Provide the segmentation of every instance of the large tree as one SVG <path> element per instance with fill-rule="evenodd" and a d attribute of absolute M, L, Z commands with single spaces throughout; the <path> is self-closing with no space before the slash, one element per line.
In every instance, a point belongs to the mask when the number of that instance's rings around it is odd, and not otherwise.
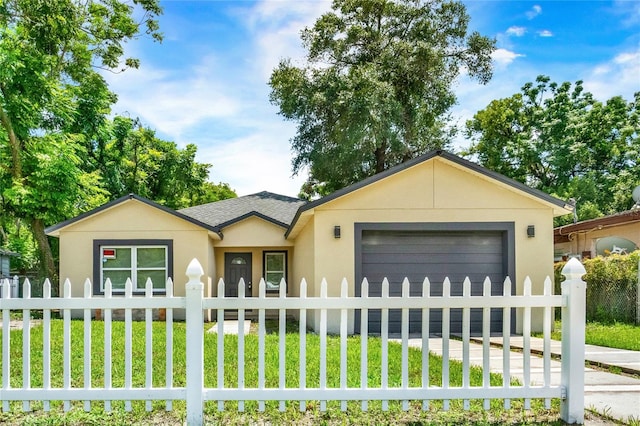
<path fill-rule="evenodd" d="M 49 243 L 44 233 L 45 224 L 61 220 L 102 199 L 97 175 L 82 168 L 94 135 L 87 131 L 109 113 L 108 108 L 115 98 L 98 72 L 98 68 L 116 70 L 139 65 L 136 59 L 124 58 L 124 42 L 144 33 L 161 40 L 156 18 L 161 11 L 158 0 L 135 0 L 131 3 L 119 0 L 3 0 L 0 4 L 0 160 L 0 177 L 3 212 L 28 223 L 40 250 L 45 273 L 54 279 L 55 267 Z"/>
<path fill-rule="evenodd" d="M 143 126 L 136 120 L 123 117 L 115 117 L 109 128 L 110 140 L 100 149 L 95 149 L 95 156 L 100 159 L 97 164 L 104 186 L 113 199 L 129 193 L 136 193 L 171 208 L 178 209 L 228 198 L 236 197 L 235 193 L 226 183 L 215 184 L 208 181 L 210 164 L 200 163 L 195 160 L 197 147 L 191 143 L 181 149 L 173 142 L 159 139 L 153 130 Z"/>
<path fill-rule="evenodd" d="M 431 0 L 334 0 L 332 11 L 321 16 L 313 27 L 302 30 L 302 42 L 308 52 L 306 65 L 297 68 L 289 59 L 282 60 L 270 77 L 271 100 L 284 118 L 298 122 L 297 133 L 292 141 L 294 174 L 308 167 L 310 178 L 304 188 L 308 195 L 328 193 L 433 149 L 445 146 L 448 140 L 447 113 L 456 99 L 451 87 L 463 68 L 481 83 L 486 83 L 492 76 L 491 54 L 495 47 L 494 41 L 475 32 L 468 34 L 469 17 L 463 4 L 457 1 Z"/>
<path fill-rule="evenodd" d="M 520 92 L 508 98 L 494 100 L 484 109 L 476 113 L 473 119 L 467 122 L 467 134 L 473 142 L 467 153 L 486 167 L 561 198 L 576 200 L 579 220 L 587 219 L 628 209 L 632 205 L 631 194 L 634 187 L 640 183 L 640 93 L 636 93 L 634 101 L 629 102 L 618 95 L 603 102 L 596 100 L 592 94 L 584 90 L 582 82 L 556 84 L 546 76 L 539 76 L 535 82 L 525 84 Z"/>

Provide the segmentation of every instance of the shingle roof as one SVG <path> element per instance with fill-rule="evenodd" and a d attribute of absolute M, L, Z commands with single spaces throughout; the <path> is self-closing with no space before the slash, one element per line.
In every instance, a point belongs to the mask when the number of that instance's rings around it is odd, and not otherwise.
<path fill-rule="evenodd" d="M 217 228 L 223 228 L 251 216 L 256 216 L 281 226 L 287 228 L 293 219 L 299 207 L 304 205 L 307 201 L 264 191 L 258 193 L 187 208 L 179 210 L 180 213 Z"/>

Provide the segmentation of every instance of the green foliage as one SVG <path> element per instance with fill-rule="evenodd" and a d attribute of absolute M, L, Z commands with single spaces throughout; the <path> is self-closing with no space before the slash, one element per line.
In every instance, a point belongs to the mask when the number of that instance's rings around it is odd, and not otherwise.
<path fill-rule="evenodd" d="M 20 256 L 10 256 L 10 270 L 16 270 L 21 274 L 37 269 L 39 260 L 38 258 L 37 247 L 29 228 L 20 219 L 10 218 L 6 216 L 0 216 L 0 248 L 16 253 L 20 253 Z"/>
<path fill-rule="evenodd" d="M 455 102 L 452 86 L 462 67 L 482 83 L 486 83 L 492 76 L 490 53 L 495 49 L 495 41 L 475 33 L 467 34 L 469 17 L 463 4 L 457 1 L 372 0 L 334 0 L 331 12 L 322 15 L 311 28 L 304 28 L 301 37 L 307 52 L 307 64 L 297 68 L 288 59 L 282 60 L 270 77 L 271 102 L 278 106 L 283 117 L 298 123 L 297 133 L 292 141 L 294 174 L 308 166 L 310 177 L 303 190 L 306 196 L 323 195 L 365 178 L 430 150 L 446 146 L 451 135 L 446 126 L 448 111 Z"/>
<path fill-rule="evenodd" d="M 481 165 L 563 199 L 574 199 L 577 203 L 578 219 L 583 220 L 626 210 L 632 206 L 631 192 L 640 182 L 640 92 L 636 93 L 633 101 L 628 102 L 618 95 L 604 102 L 595 100 L 592 94 L 584 91 L 582 82 L 556 84 L 545 76 L 539 76 L 534 83 L 528 83 L 523 86 L 521 92 L 510 97 L 493 101 L 466 123 L 466 134 L 474 141 L 466 154 L 477 158 Z M 565 216 L 557 224 L 569 223 L 573 218 Z"/>
<path fill-rule="evenodd" d="M 115 98 L 95 68 L 122 69 L 121 61 L 128 66 L 137 66 L 137 60 L 124 58 L 124 43 L 142 32 L 161 40 L 156 18 L 161 12 L 158 0 L 135 1 L 136 7 L 119 0 L 92 0 L 81 2 L 70 0 L 5 0 L 0 3 L 0 157 L 3 166 L 0 170 L 2 214 L 23 220 L 31 228 L 47 275 L 54 278 L 56 274 L 51 247 L 44 233 L 44 227 L 92 207 L 105 200 L 106 195 L 99 185 L 98 176 L 85 168 L 87 157 Z"/>
<path fill-rule="evenodd" d="M 176 143 L 156 138 L 154 130 L 140 126 L 136 120 L 116 116 L 108 128 L 110 139 L 98 154 L 102 161 L 96 163 L 96 167 L 103 179 L 104 184 L 112 199 L 131 193 L 135 193 L 171 208 L 177 209 L 237 196 L 227 184 L 217 185 L 207 181 L 211 165 L 195 161 L 197 147 L 190 143 L 183 149 L 179 149 Z"/>
<path fill-rule="evenodd" d="M 605 257 L 600 256 L 593 259 L 587 259 L 583 263 L 587 272 L 583 278 L 587 284 L 586 296 L 587 300 L 586 307 L 587 321 L 595 321 L 607 323 L 619 321 L 625 323 L 634 324 L 636 320 L 638 277 L 638 267 L 640 260 L 640 250 L 627 255 L 612 255 Z M 555 294 L 561 294 L 561 283 L 564 279 L 561 272 L 566 262 L 558 262 L 555 266 Z"/>

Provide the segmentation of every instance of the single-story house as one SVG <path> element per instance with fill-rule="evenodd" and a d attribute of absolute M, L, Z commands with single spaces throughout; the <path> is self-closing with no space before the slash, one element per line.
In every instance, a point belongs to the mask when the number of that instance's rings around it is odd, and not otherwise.
<path fill-rule="evenodd" d="M 152 277 L 157 293 L 164 292 L 164 278 L 172 277 L 175 295 L 184 294 L 185 270 L 191 259 L 198 258 L 205 271 L 205 296 L 215 295 L 218 279 L 225 279 L 227 296 L 237 295 L 237 282 L 242 276 L 249 285 L 249 295 L 257 295 L 259 279 L 265 277 L 269 294 L 276 296 L 281 277 L 285 279 L 289 296 L 298 296 L 301 279 L 307 279 L 309 296 L 319 295 L 321 279 L 327 279 L 329 296 L 338 296 L 342 278 L 348 279 L 350 296 L 360 297 L 363 277 L 369 279 L 371 295 L 380 294 L 383 277 L 389 278 L 391 294 L 399 294 L 402 280 L 407 276 L 412 283 L 411 294 L 420 295 L 423 277 L 430 277 L 433 295 L 441 294 L 443 279 L 448 275 L 452 284 L 452 294 L 462 294 L 462 280 L 468 275 L 472 282 L 472 294 L 481 294 L 484 277 L 491 277 L 494 294 L 501 294 L 505 277 L 513 279 L 513 294 L 522 294 L 525 276 L 532 277 L 534 294 L 542 294 L 544 278 L 553 275 L 553 218 L 573 211 L 569 204 L 444 151 L 433 151 L 311 202 L 266 192 L 216 202 L 175 211 L 132 194 L 47 229 L 47 235 L 60 238 L 60 279 L 71 279 L 73 296 L 82 295 L 85 278 L 92 278 L 94 295 L 103 295 L 105 278 L 110 277 L 116 290 L 122 291 L 126 278 L 131 277 L 136 289 L 141 290 L 147 277 Z M 309 328 L 319 330 L 319 312 L 311 312 L 307 315 Z M 380 317 L 371 312 L 369 316 L 369 330 L 374 333 L 380 328 Z M 419 331 L 420 313 L 411 312 L 410 331 Z M 390 332 L 399 331 L 399 312 L 391 312 Z M 497 311 L 492 318 L 492 330 L 501 330 L 502 315 Z M 349 319 L 349 331 L 359 330 L 359 318 L 352 313 Z M 536 312 L 531 325 L 534 330 L 542 328 L 541 313 Z M 329 331 L 338 331 L 338 315 L 330 315 Z M 472 312 L 472 330 L 478 330 L 482 317 Z M 460 315 L 452 312 L 452 330 L 459 328 Z M 512 330 L 521 331 L 521 318 L 516 314 Z M 432 320 L 438 321 L 439 312 L 433 312 Z"/>
<path fill-rule="evenodd" d="M 630 210 L 594 219 L 582 221 L 572 224 L 561 226 L 554 229 L 554 244 L 555 260 L 562 260 L 569 257 L 592 258 L 599 255 L 607 255 L 611 253 L 629 253 L 640 248 L 640 207 Z"/>

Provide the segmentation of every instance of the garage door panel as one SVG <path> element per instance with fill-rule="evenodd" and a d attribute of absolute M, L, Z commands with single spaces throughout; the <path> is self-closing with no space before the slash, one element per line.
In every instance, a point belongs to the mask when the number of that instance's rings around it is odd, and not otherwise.
<path fill-rule="evenodd" d="M 369 294 L 374 297 L 381 295 L 382 281 L 386 276 L 390 286 L 389 291 L 390 296 L 400 296 L 402 292 L 402 283 L 406 276 L 410 282 L 410 295 L 419 297 L 422 293 L 422 283 L 425 277 L 430 278 L 430 296 L 442 296 L 443 280 L 448 277 L 451 283 L 451 296 L 461 296 L 463 291 L 463 281 L 468 277 L 471 282 L 471 295 L 482 295 L 484 281 L 488 276 L 492 283 L 491 290 L 493 295 L 502 294 L 506 267 L 503 231 L 410 231 L 364 230 L 361 239 L 361 266 L 362 276 L 367 278 L 369 285 Z M 433 308 L 430 312 L 430 333 L 437 335 L 442 332 L 442 311 Z M 450 314 L 450 331 L 455 334 L 462 332 L 462 309 L 451 309 Z M 389 333 L 398 333 L 401 329 L 401 310 L 389 310 Z M 477 334 L 482 331 L 482 309 L 473 309 L 471 315 L 471 332 Z M 410 333 L 419 333 L 422 327 L 421 322 L 422 316 L 420 310 L 410 310 Z M 374 334 L 380 332 L 380 312 L 371 310 L 369 314 L 369 331 Z M 498 309 L 491 312 L 491 332 L 501 331 L 502 310 Z"/>
<path fill-rule="evenodd" d="M 488 276 L 491 281 L 502 282 L 502 279 L 498 278 L 502 274 L 499 270 L 488 265 L 483 265 L 479 267 L 474 271 L 466 272 L 462 271 L 458 268 L 440 267 L 438 271 L 425 275 L 426 272 L 421 270 L 420 265 L 415 265 L 408 267 L 401 265 L 397 266 L 403 270 L 386 273 L 383 270 L 385 265 L 375 265 L 370 273 L 365 276 L 369 284 L 376 283 L 381 283 L 386 278 L 391 285 L 398 285 L 402 283 L 406 277 L 411 284 L 418 283 L 421 285 L 425 278 L 429 278 L 430 285 L 442 284 L 445 278 L 449 278 L 449 282 L 454 286 L 457 284 L 461 285 L 468 276 L 471 283 L 482 283 Z"/>
<path fill-rule="evenodd" d="M 442 336 L 442 309 L 430 309 L 429 316 L 430 320 L 429 325 L 429 331 L 431 336 Z M 475 308 L 470 310 L 470 331 L 471 335 L 481 335 L 483 327 L 483 314 L 482 309 Z M 420 310 L 412 309 L 409 312 L 409 333 L 415 335 L 421 334 L 422 330 L 422 314 Z M 393 336 L 397 336 L 401 331 L 401 310 L 397 309 L 389 309 L 389 333 Z M 369 318 L 369 334 L 376 335 L 381 335 L 381 320 L 382 314 L 380 310 L 369 310 L 368 314 Z M 490 316 L 490 334 L 495 335 L 502 333 L 501 323 L 502 315 L 502 309 L 498 308 L 492 308 Z M 451 334 L 461 334 L 462 326 L 462 309 L 450 309 L 450 330 Z"/>
<path fill-rule="evenodd" d="M 418 244 L 400 243 L 393 245 L 371 245 L 363 247 L 363 254 L 401 254 L 405 255 L 409 254 L 418 254 L 424 256 L 436 255 L 442 253 L 455 253 L 460 255 L 471 254 L 501 254 L 501 251 L 496 249 L 495 245 L 488 245 L 484 244 L 478 245 L 470 244 L 463 246 L 459 246 L 459 241 L 453 240 L 446 244 Z"/>
<path fill-rule="evenodd" d="M 389 280 L 389 295 L 393 297 L 400 297 L 402 294 L 402 281 L 405 279 L 399 275 Z M 470 277 L 471 285 L 471 296 L 478 296 L 483 294 L 484 284 L 484 277 Z M 463 287 L 462 283 L 464 279 L 463 275 L 453 276 L 457 281 L 452 282 L 450 293 L 453 296 L 461 296 L 463 293 Z M 422 296 L 422 280 L 410 280 L 409 293 L 410 296 Z M 382 295 L 382 281 L 368 281 L 369 285 L 369 296 L 374 297 Z M 443 283 L 440 281 L 435 281 L 430 280 L 430 288 L 429 295 L 434 297 L 443 295 Z M 500 295 L 503 291 L 503 282 L 496 280 L 491 280 L 491 295 Z"/>
<path fill-rule="evenodd" d="M 502 258 L 502 253 L 489 252 L 483 253 L 455 253 L 452 257 L 452 253 L 438 253 L 434 254 L 414 253 L 400 253 L 378 252 L 372 252 L 367 254 L 367 263 L 374 265 L 388 260 L 390 256 L 396 254 L 401 255 L 402 264 L 455 264 L 459 265 L 474 264 L 481 264 L 501 262 Z"/>

